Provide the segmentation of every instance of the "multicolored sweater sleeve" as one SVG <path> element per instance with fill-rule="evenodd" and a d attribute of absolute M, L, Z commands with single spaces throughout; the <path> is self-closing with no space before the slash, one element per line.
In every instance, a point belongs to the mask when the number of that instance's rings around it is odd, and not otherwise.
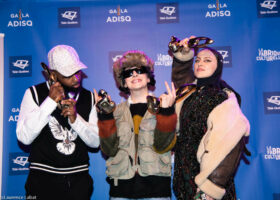
<path fill-rule="evenodd" d="M 108 156 L 111 157 L 115 156 L 118 150 L 119 143 L 119 139 L 117 136 L 117 132 L 116 123 L 112 113 L 110 114 L 102 114 L 98 113 L 98 124 L 99 130 L 100 144 L 102 152 Z"/>
<path fill-rule="evenodd" d="M 154 149 L 159 153 L 164 153 L 171 150 L 174 146 L 176 142 L 176 136 L 175 131 L 177 119 L 174 106 L 167 108 L 161 108 L 159 113 L 156 116 L 157 121 L 156 128 L 154 134 Z"/>

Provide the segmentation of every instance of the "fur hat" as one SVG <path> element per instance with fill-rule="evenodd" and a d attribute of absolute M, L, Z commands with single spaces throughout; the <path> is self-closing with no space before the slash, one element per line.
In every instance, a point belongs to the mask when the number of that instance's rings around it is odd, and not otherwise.
<path fill-rule="evenodd" d="M 128 51 L 124 53 L 122 57 L 113 63 L 113 67 L 115 82 L 116 80 L 117 85 L 122 92 L 129 93 L 129 92 L 128 88 L 123 85 L 125 85 L 125 81 L 123 75 L 122 77 L 122 72 L 126 69 L 128 69 L 134 67 L 139 67 L 143 66 L 147 67 L 148 71 L 148 76 L 150 80 L 150 83 L 148 83 L 148 86 L 153 86 L 155 85 L 154 72 L 154 62 L 143 52 L 135 50 L 131 51 Z"/>

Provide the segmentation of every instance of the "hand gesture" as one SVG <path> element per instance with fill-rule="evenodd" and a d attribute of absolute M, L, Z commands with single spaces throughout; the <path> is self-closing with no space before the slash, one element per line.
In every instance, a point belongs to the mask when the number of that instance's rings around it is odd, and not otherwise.
<path fill-rule="evenodd" d="M 197 187 L 197 192 L 195 198 L 193 199 L 202 199 L 211 200 L 215 200 L 215 199 L 209 196 L 203 192 L 198 188 Z M 198 194 L 199 196 L 200 197 L 197 196 Z M 200 193 L 201 192 L 203 193 Z"/>
<path fill-rule="evenodd" d="M 206 196 L 206 200 L 216 200 L 211 197 L 207 195 Z"/>
<path fill-rule="evenodd" d="M 188 41 L 193 38 L 195 38 L 195 36 L 191 36 L 188 38 L 184 38 L 186 39 L 181 40 L 179 44 L 184 47 L 181 52 L 182 54 L 186 54 L 192 49 L 188 47 Z"/>
<path fill-rule="evenodd" d="M 64 90 L 60 83 L 58 82 L 54 83 L 54 84 L 50 86 L 49 95 L 49 97 L 53 99 L 54 101 L 58 103 L 60 101 L 65 98 Z"/>
<path fill-rule="evenodd" d="M 102 98 L 102 97 L 98 95 L 97 91 L 94 89 L 93 88 L 94 94 L 95 102 L 95 106 Z"/>
<path fill-rule="evenodd" d="M 114 110 L 116 106 L 115 102 L 111 101 L 111 97 L 109 96 L 105 90 L 100 90 L 98 94 L 94 88 L 95 103 L 96 107 L 96 108 L 99 113 L 104 113 L 108 114 L 114 111 Z"/>
<path fill-rule="evenodd" d="M 71 123 L 74 123 L 76 119 L 77 115 L 76 108 L 76 102 L 75 100 L 70 98 L 70 99 L 63 100 L 61 101 L 62 109 L 61 115 L 65 116 L 63 117 L 68 117 Z"/>
<path fill-rule="evenodd" d="M 159 97 L 161 104 L 160 102 L 160 107 L 165 108 L 167 108 L 173 106 L 174 102 L 175 102 L 176 94 L 175 88 L 173 82 L 171 84 L 171 90 L 167 82 L 165 80 L 166 91 L 167 89 L 167 94 L 163 94 Z"/>

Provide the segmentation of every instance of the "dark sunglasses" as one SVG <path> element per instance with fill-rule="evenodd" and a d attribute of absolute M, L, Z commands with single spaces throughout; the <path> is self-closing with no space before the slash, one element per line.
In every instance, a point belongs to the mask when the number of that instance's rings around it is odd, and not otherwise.
<path fill-rule="evenodd" d="M 143 74 L 148 73 L 148 70 L 146 66 L 141 66 L 140 68 L 136 68 L 125 70 L 122 72 L 122 77 L 125 79 L 133 76 L 133 74 L 134 70 L 137 74 Z"/>

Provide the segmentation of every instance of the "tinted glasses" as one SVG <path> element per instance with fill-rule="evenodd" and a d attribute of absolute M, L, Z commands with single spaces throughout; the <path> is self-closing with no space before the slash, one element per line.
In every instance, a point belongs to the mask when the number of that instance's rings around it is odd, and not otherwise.
<path fill-rule="evenodd" d="M 123 78 L 125 79 L 130 77 L 134 75 L 133 74 L 134 70 L 137 74 L 143 74 L 148 73 L 148 70 L 146 66 L 141 66 L 140 68 L 136 68 L 124 70 L 122 73 Z"/>

